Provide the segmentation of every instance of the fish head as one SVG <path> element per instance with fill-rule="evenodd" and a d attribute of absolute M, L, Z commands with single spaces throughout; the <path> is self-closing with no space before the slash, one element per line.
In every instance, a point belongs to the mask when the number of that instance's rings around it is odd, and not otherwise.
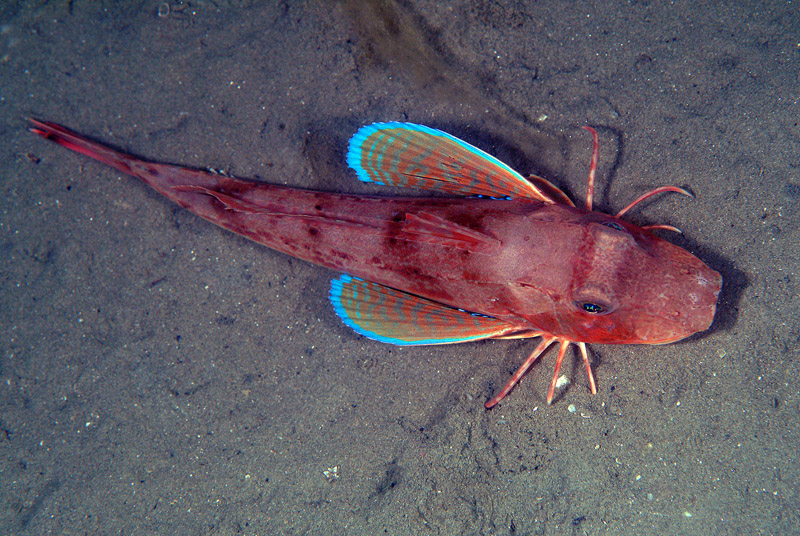
<path fill-rule="evenodd" d="M 709 328 L 713 321 L 722 281 L 722 276 L 688 251 L 656 236 L 651 232 L 611 216 L 589 212 L 583 225 L 583 239 L 576 250 L 569 287 L 560 300 L 557 325 L 561 335 L 572 340 L 587 342 L 633 344 L 664 344 L 680 340 Z"/>
<path fill-rule="evenodd" d="M 537 214 L 537 218 L 559 222 L 541 235 L 546 236 L 547 253 L 538 255 L 535 263 L 529 263 L 523 277 L 516 280 L 516 309 L 538 331 L 577 342 L 616 344 L 663 344 L 677 341 L 709 328 L 713 320 L 722 283 L 720 275 L 688 251 L 656 236 L 651 232 L 607 214 L 552 206 L 546 215 Z"/>

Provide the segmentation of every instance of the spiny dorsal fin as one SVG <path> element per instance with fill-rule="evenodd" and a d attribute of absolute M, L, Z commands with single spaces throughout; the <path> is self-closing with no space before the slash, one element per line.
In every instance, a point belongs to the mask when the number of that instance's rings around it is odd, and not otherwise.
<path fill-rule="evenodd" d="M 425 212 L 406 213 L 404 223 L 396 238 L 412 241 L 429 243 L 476 252 L 485 252 L 498 247 L 501 243 L 498 239 L 476 230 L 471 229 L 436 215 Z"/>

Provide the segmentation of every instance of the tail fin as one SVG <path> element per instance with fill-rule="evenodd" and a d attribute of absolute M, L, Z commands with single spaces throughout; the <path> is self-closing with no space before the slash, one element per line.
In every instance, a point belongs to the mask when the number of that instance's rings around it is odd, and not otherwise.
<path fill-rule="evenodd" d="M 118 170 L 127 174 L 137 175 L 129 163 L 139 160 L 135 158 L 88 139 L 57 124 L 29 118 L 28 120 L 31 124 L 30 131 L 69 149 L 77 152 L 109 165 Z"/>

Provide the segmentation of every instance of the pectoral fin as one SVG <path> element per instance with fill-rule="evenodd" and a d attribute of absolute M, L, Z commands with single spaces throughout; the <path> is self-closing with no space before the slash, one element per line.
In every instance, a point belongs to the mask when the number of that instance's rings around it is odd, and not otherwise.
<path fill-rule="evenodd" d="M 547 203 L 560 203 L 566 196 L 547 182 L 552 189 L 557 190 L 560 195 L 554 195 L 550 189 L 530 182 L 501 161 L 468 143 L 437 129 L 410 123 L 390 122 L 377 123 L 363 127 L 351 138 L 347 158 L 349 166 L 355 170 L 360 180 L 393 186 L 417 188 L 467 196 L 478 195 L 496 198 L 527 198 Z"/>
<path fill-rule="evenodd" d="M 399 345 L 426 345 L 456 343 L 499 337 L 518 331 L 513 325 L 495 318 L 468 312 L 381 285 L 347 275 L 343 275 L 331 282 L 330 299 L 338 316 L 350 327 L 360 334 L 378 341 Z"/>

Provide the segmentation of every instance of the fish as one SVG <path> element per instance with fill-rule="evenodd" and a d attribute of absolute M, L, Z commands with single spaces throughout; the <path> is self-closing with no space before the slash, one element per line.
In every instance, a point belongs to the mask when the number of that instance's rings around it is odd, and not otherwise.
<path fill-rule="evenodd" d="M 585 204 L 581 208 L 549 180 L 533 175 L 526 178 L 478 147 L 438 129 L 413 123 L 387 122 L 365 125 L 350 139 L 346 159 L 361 182 L 436 192 L 434 197 L 399 197 L 329 193 L 242 179 L 214 172 L 149 161 L 117 150 L 51 122 L 30 119 L 29 131 L 137 178 L 172 201 L 204 219 L 279 252 L 340 272 L 332 281 L 328 297 L 341 321 L 359 334 L 381 342 L 404 346 L 449 344 L 491 339 L 541 338 L 539 342 L 500 391 L 483 404 L 489 410 L 506 397 L 540 356 L 557 342 L 559 349 L 546 401 L 552 404 L 562 362 L 570 344 L 580 351 L 592 395 L 598 392 L 586 344 L 668 344 L 709 329 L 714 318 L 723 277 L 688 251 L 654 234 L 659 230 L 678 231 L 670 225 L 637 225 L 621 219 L 633 206 L 664 191 L 691 194 L 678 186 L 663 186 L 643 194 L 613 216 L 593 210 L 593 196 L 599 149 L 598 131 L 588 126 L 593 145 Z"/>

